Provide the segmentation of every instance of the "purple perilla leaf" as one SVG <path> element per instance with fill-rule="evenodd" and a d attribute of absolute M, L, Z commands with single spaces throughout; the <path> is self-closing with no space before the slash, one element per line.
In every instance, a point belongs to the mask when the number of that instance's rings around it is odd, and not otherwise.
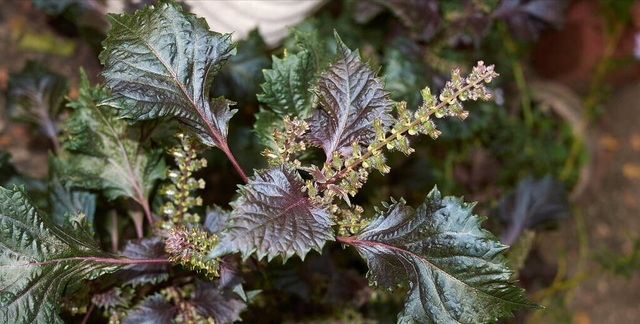
<path fill-rule="evenodd" d="M 322 106 L 315 109 L 308 121 L 310 129 L 307 133 L 307 138 L 311 144 L 323 148 L 328 162 L 332 157 L 332 152 L 337 151 L 346 157 L 350 154 L 352 141 L 357 140 L 360 145 L 365 148 L 375 139 L 376 133 L 373 127 L 373 121 L 379 118 L 384 129 L 391 123 L 392 117 L 389 113 L 393 105 L 388 93 L 384 89 L 384 83 L 368 65 L 360 60 L 359 51 L 351 51 L 340 39 L 336 33 L 336 40 L 338 44 L 338 58 L 320 75 L 316 91 L 318 95 Z"/>

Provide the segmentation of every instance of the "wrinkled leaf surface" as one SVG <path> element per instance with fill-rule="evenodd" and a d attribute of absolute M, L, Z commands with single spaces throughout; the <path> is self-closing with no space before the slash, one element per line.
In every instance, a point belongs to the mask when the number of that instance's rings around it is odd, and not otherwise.
<path fill-rule="evenodd" d="M 375 138 L 375 132 L 373 125 L 374 119 L 381 119 L 383 127 L 388 125 L 391 119 L 389 112 L 393 104 L 384 88 L 383 81 L 376 77 L 376 73 L 367 64 L 362 62 L 358 51 L 351 51 L 336 35 L 338 46 L 338 58 L 319 76 L 317 91 L 322 107 L 314 110 L 309 120 L 310 129 L 306 136 L 311 143 L 324 149 L 326 155 L 329 159 L 334 151 L 338 151 L 344 155 L 349 155 L 351 147 L 351 142 L 356 140 L 364 147 L 368 146 Z"/>
<path fill-rule="evenodd" d="M 327 240 L 333 240 L 331 225 L 331 216 L 327 210 L 310 202 L 305 196 L 301 189 L 304 183 L 296 171 L 285 166 L 277 166 L 264 171 L 256 172 L 255 178 L 240 190 L 241 197 L 232 204 L 234 208 L 230 216 L 230 225 L 209 257 L 215 257 L 239 251 L 244 259 L 255 252 L 259 259 L 267 256 L 269 260 L 279 255 L 285 260 L 296 254 L 302 258 L 312 249 L 319 251 Z"/>
<path fill-rule="evenodd" d="M 79 288 L 83 279 L 93 279 L 103 274 L 117 270 L 121 265 L 108 262 L 98 262 L 94 258 L 114 258 L 98 248 L 81 218 L 71 219 L 64 228 L 55 224 L 51 218 L 37 209 L 21 189 L 15 188 L 11 190 L 0 187 L 0 323 L 40 323 L 44 324 L 63 323 L 58 314 L 58 300 L 64 294 L 68 294 Z"/>
<path fill-rule="evenodd" d="M 149 6 L 133 15 L 125 14 L 107 16 L 113 27 L 103 44 L 105 49 L 100 55 L 100 59 L 104 66 L 105 85 L 112 89 L 112 96 L 103 102 L 120 110 L 120 116 L 135 121 L 153 119 L 164 116 L 173 116 L 189 131 L 207 145 L 223 148 L 227 146 L 228 123 L 234 112 L 229 107 L 231 102 L 223 98 L 209 100 L 209 89 L 214 77 L 229 57 L 235 53 L 235 45 L 231 45 L 231 35 L 211 32 L 205 20 L 183 11 L 176 3 L 160 3 L 157 7 Z"/>
<path fill-rule="evenodd" d="M 506 248 L 490 233 L 479 226 L 483 219 L 472 214 L 473 204 L 464 203 L 461 199 L 450 197 L 441 198 L 440 194 L 435 188 L 417 211 L 401 202 L 396 203 L 380 215 L 354 237 L 342 241 L 354 246 L 367 261 L 369 268 L 368 277 L 372 283 L 384 288 L 393 289 L 400 285 L 408 283 L 408 291 L 403 311 L 398 316 L 398 323 L 479 323 L 494 322 L 499 316 L 510 316 L 514 310 L 537 307 L 522 295 L 522 289 L 514 287 L 510 279 L 512 272 L 506 267 L 506 258 L 501 254 Z"/>
<path fill-rule="evenodd" d="M 240 320 L 240 312 L 246 308 L 246 304 L 236 293 L 219 289 L 213 282 L 197 281 L 195 290 L 191 297 L 191 303 L 199 314 L 205 318 L 213 318 L 216 323 L 230 323 Z"/>
<path fill-rule="evenodd" d="M 147 200 L 155 184 L 156 180 L 164 178 L 165 166 L 162 156 L 162 150 L 148 148 L 142 143 L 146 133 L 151 132 L 142 125 L 131 126 L 117 116 L 115 111 L 109 107 L 96 105 L 100 100 L 108 96 L 108 90 L 100 86 L 91 87 L 84 73 L 77 102 L 70 103 L 70 107 L 76 111 L 65 121 L 65 127 L 69 137 L 64 147 L 75 154 L 69 155 L 64 164 L 66 185 L 103 190 L 108 199 L 114 199 L 122 196 L 130 197 L 139 202 Z"/>
<path fill-rule="evenodd" d="M 124 267 L 116 274 L 125 284 L 129 284 L 135 286 L 147 283 L 159 283 L 169 278 L 169 265 L 161 263 L 148 263 L 144 264 L 131 264 Z M 150 237 L 128 242 L 121 254 L 131 259 L 168 259 L 169 255 L 165 250 L 165 243 L 163 239 L 159 237 Z"/>
<path fill-rule="evenodd" d="M 127 314 L 122 321 L 122 324 L 174 324 L 175 322 L 174 318 L 177 313 L 177 309 L 174 305 L 169 303 L 164 295 L 156 294 L 146 298 L 138 305 L 130 311 Z"/>

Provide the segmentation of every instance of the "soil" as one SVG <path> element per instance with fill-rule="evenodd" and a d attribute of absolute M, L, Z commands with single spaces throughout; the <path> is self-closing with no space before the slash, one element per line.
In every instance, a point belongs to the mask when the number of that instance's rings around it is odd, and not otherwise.
<path fill-rule="evenodd" d="M 633 251 L 633 242 L 640 237 L 640 175 L 637 171 L 640 164 L 640 82 L 623 86 L 611 96 L 596 131 L 600 140 L 598 153 L 594 160 L 596 180 L 592 183 L 587 193 L 575 203 L 580 206 L 586 227 L 587 245 L 578 244 L 575 220 L 567 222 L 557 234 L 549 235 L 549 242 L 562 242 L 566 244 L 568 264 L 573 265 L 577 263 L 580 247 L 586 255 L 626 255 Z M 640 316 L 640 274 L 637 270 L 629 279 L 606 272 L 591 277 L 576 287 L 573 302 L 569 305 L 576 323 L 635 323 Z M 600 265 L 590 257 L 585 268 L 594 269 Z M 549 244 L 548 251 L 558 250 L 558 246 Z"/>
<path fill-rule="evenodd" d="M 636 271 L 626 278 L 608 271 L 595 271 L 602 265 L 597 261 L 600 256 L 607 256 L 629 254 L 633 249 L 633 241 L 640 237 L 640 126 L 640 81 L 635 83 L 618 86 L 611 96 L 602 116 L 592 131 L 597 141 L 592 163 L 592 180 L 586 192 L 575 202 L 574 217 L 562 223 L 558 231 L 542 233 L 538 236 L 536 244 L 536 258 L 529 259 L 529 265 L 539 269 L 537 273 L 551 278 L 566 264 L 567 273 L 561 279 L 570 279 L 576 276 L 589 275 L 573 287 L 553 294 L 553 298 L 535 299 L 547 307 L 529 323 L 567 323 L 586 324 L 590 323 L 607 324 L 636 323 L 640 317 L 640 273 Z M 71 98 L 77 93 L 79 78 L 78 67 L 83 66 L 94 83 L 101 68 L 95 52 L 77 35 L 61 36 L 59 25 L 54 29 L 50 19 L 44 14 L 33 9 L 30 1 L 5 1 L 0 12 L 0 137 L 0 151 L 10 151 L 13 156 L 13 162 L 20 171 L 37 178 L 45 177 L 47 170 L 47 151 L 50 147 L 45 137 L 20 124 L 8 123 L 4 110 L 5 101 L 4 97 L 9 73 L 17 73 L 28 59 L 39 59 L 56 71 L 70 78 Z M 75 43 L 76 49 L 68 56 L 54 54 L 46 50 L 29 50 L 21 47 L 20 42 L 27 35 L 47 35 L 57 41 Z M 583 223 L 585 231 L 578 230 Z"/>

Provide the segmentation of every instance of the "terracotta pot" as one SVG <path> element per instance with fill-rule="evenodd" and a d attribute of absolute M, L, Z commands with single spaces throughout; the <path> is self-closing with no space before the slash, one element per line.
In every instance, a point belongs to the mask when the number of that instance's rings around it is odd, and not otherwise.
<path fill-rule="evenodd" d="M 570 86 L 575 89 L 586 90 L 592 79 L 596 66 L 603 55 L 608 39 L 598 1 L 584 0 L 573 1 L 569 8 L 564 26 L 561 30 L 543 34 L 535 46 L 532 56 L 532 62 L 538 73 L 546 79 L 557 81 Z M 616 69 L 606 77 L 606 82 L 617 85 L 640 79 L 640 61 L 633 59 L 633 51 L 636 34 L 640 33 L 640 1 L 632 7 L 632 22 L 624 29 L 617 47 L 613 55 L 613 59 L 625 59 L 630 60 L 624 68 Z"/>

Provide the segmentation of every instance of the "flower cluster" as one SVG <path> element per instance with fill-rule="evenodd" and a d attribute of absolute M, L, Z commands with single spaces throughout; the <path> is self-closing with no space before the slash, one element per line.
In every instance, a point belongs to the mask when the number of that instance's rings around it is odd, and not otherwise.
<path fill-rule="evenodd" d="M 194 284 L 187 284 L 180 288 L 176 287 L 169 287 L 161 291 L 161 294 L 165 296 L 167 301 L 175 305 L 177 309 L 178 314 L 175 319 L 175 323 L 192 324 L 214 324 L 215 322 L 213 318 L 204 318 L 197 310 L 193 303 L 188 300 L 191 296 L 195 288 Z"/>
<path fill-rule="evenodd" d="M 213 278 L 219 276 L 218 270 L 219 263 L 217 258 L 212 259 L 208 259 L 207 256 L 216 245 L 219 237 L 215 234 L 210 234 L 205 230 L 197 228 L 188 229 L 181 225 L 169 229 L 169 236 L 166 240 L 166 250 L 170 255 L 168 260 L 182 265 L 192 270 L 203 271 L 208 277 Z"/>
<path fill-rule="evenodd" d="M 364 152 L 357 141 L 352 142 L 350 156 L 344 156 L 336 151 L 320 171 L 315 165 L 302 169 L 310 173 L 314 180 L 307 180 L 304 190 L 308 192 L 310 198 L 328 207 L 336 217 L 336 223 L 340 225 L 340 231 L 349 228 L 352 232 L 364 224 L 360 216 L 363 209 L 359 206 L 351 206 L 349 196 L 353 197 L 366 182 L 372 169 L 376 169 L 383 174 L 389 173 L 390 169 L 383 153 L 383 149 L 399 151 L 409 156 L 414 151 L 408 139 L 409 135 L 425 134 L 435 139 L 441 134 L 431 117 L 440 118 L 457 116 L 461 121 L 468 117 L 469 112 L 463 109 L 462 103 L 469 100 L 491 100 L 492 94 L 483 86 L 498 76 L 493 65 L 486 66 L 480 61 L 466 78 L 461 76 L 458 68 L 451 71 L 451 79 L 446 83 L 437 99 L 428 87 L 422 90 L 423 103 L 415 112 L 411 112 L 404 101 L 396 104 L 396 118 L 390 128 L 383 127 L 381 119 L 374 120 L 373 126 L 376 136 Z M 345 201 L 349 208 L 340 208 L 335 201 L 336 198 Z"/>
<path fill-rule="evenodd" d="M 452 70 L 450 79 L 445 85 L 438 96 L 434 95 L 428 87 L 420 91 L 424 102 L 414 111 L 408 110 L 406 102 L 398 102 L 395 106 L 396 116 L 390 126 L 379 119 L 374 119 L 372 126 L 375 136 L 365 149 L 358 139 L 352 140 L 350 150 L 335 151 L 326 160 L 321 169 L 316 165 L 302 166 L 300 161 L 292 158 L 293 155 L 306 150 L 305 134 L 309 129 L 308 123 L 297 118 L 291 119 L 288 115 L 283 118 L 284 130 L 274 130 L 273 137 L 277 150 L 265 149 L 262 153 L 271 165 L 291 164 L 295 168 L 307 172 L 312 178 L 306 180 L 302 189 L 315 204 L 326 207 L 334 217 L 333 222 L 337 224 L 341 235 L 348 231 L 354 233 L 367 222 L 360 217 L 363 211 L 362 207 L 352 204 L 350 197 L 354 197 L 367 181 L 373 169 L 385 174 L 391 172 L 382 150 L 398 151 L 410 156 L 414 151 L 409 140 L 409 136 L 424 134 L 436 139 L 441 133 L 436 127 L 432 115 L 436 118 L 451 117 L 455 116 L 462 120 L 468 117 L 469 112 L 463 109 L 463 102 L 470 100 L 489 100 L 493 95 L 483 86 L 498 76 L 493 65 L 486 66 L 480 60 L 468 76 L 463 77 L 458 68 Z"/>
<path fill-rule="evenodd" d="M 202 205 L 202 200 L 199 196 L 193 197 L 190 193 L 197 189 L 204 189 L 205 183 L 203 179 L 196 179 L 192 176 L 194 172 L 207 166 L 207 160 L 203 158 L 198 159 L 196 142 L 186 135 L 178 132 L 177 136 L 182 145 L 170 149 L 170 153 L 174 158 L 178 169 L 167 169 L 167 176 L 172 183 L 162 188 L 161 191 L 170 201 L 166 202 L 160 209 L 160 213 L 169 221 L 162 224 L 167 229 L 171 228 L 173 224 L 186 223 L 197 223 L 201 220 L 199 214 L 191 214 L 188 210 L 192 207 Z"/>
<path fill-rule="evenodd" d="M 287 114 L 283 119 L 284 131 L 282 131 L 275 129 L 273 133 L 273 138 L 277 148 L 277 153 L 267 148 L 261 154 L 266 157 L 270 165 L 279 165 L 290 161 L 290 157 L 294 154 L 306 150 L 306 144 L 302 137 L 303 134 L 309 129 L 309 125 L 304 121 L 300 120 L 296 117 L 292 120 Z M 292 163 L 299 165 L 299 161 L 296 160 Z"/>

